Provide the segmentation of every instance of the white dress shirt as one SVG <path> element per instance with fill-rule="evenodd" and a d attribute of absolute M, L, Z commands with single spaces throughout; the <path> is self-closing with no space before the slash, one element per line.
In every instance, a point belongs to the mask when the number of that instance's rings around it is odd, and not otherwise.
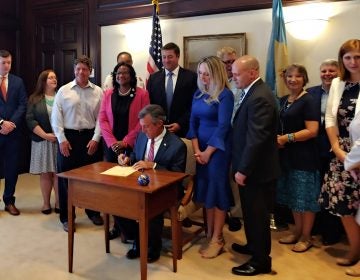
<path fill-rule="evenodd" d="M 55 97 L 51 118 L 51 124 L 59 143 L 61 143 L 67 140 L 64 133 L 64 129 L 72 129 L 76 130 L 89 129 L 95 129 L 92 140 L 99 142 L 101 137 L 100 127 L 98 120 L 98 115 L 100 108 L 101 100 L 103 92 L 102 89 L 89 81 L 85 89 L 77 85 L 76 80 L 74 80 L 61 87 Z"/>

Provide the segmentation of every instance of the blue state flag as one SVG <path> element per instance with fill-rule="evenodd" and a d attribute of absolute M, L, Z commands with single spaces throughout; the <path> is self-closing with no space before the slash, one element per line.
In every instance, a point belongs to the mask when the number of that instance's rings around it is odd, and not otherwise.
<path fill-rule="evenodd" d="M 285 24 L 284 21 L 282 8 L 282 4 L 281 0 L 273 0 L 272 9 L 272 31 L 270 39 L 267 57 L 266 74 L 266 81 L 271 88 L 274 94 L 279 97 L 284 96 L 286 91 L 284 83 L 282 77 L 282 71 L 289 65 L 288 59 L 288 55 Z"/>

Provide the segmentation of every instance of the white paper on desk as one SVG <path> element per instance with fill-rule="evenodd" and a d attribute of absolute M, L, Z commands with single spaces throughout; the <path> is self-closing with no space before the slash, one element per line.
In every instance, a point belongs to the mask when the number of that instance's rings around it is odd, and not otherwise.
<path fill-rule="evenodd" d="M 137 170 L 130 166 L 115 166 L 101 173 L 101 174 L 115 176 L 120 176 L 125 177 L 131 174 Z"/>

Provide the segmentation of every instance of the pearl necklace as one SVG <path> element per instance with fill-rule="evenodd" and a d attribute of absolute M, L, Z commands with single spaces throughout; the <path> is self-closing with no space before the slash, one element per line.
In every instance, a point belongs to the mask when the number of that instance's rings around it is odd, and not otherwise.
<path fill-rule="evenodd" d="M 131 87 L 130 86 L 129 90 L 124 93 L 123 94 L 119 88 L 119 95 L 121 96 L 125 96 L 129 95 L 131 91 Z"/>

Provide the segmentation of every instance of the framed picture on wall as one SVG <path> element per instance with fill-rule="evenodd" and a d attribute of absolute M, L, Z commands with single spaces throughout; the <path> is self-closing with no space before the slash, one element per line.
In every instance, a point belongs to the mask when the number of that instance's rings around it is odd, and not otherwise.
<path fill-rule="evenodd" d="M 197 36 L 188 36 L 183 38 L 184 48 L 184 67 L 192 70 L 196 72 L 197 68 L 198 61 L 202 58 L 206 56 L 215 55 L 216 57 L 217 50 L 225 46 L 233 47 L 236 51 L 238 56 L 246 55 L 246 33 L 233 33 L 231 34 L 203 35 Z"/>

